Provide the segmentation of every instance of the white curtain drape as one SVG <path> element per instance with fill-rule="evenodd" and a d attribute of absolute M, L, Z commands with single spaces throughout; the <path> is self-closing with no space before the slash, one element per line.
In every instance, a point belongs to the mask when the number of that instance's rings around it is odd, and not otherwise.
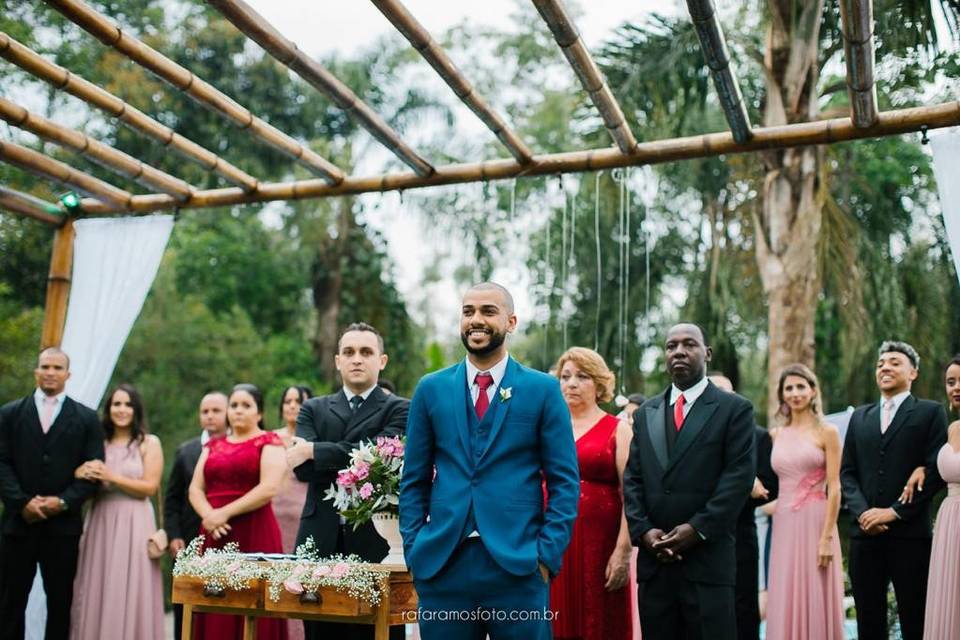
<path fill-rule="evenodd" d="M 66 390 L 70 397 L 96 411 L 129 333 L 140 312 L 157 272 L 173 226 L 173 216 L 164 215 L 139 218 L 106 218 L 78 220 L 75 224 L 75 238 L 71 289 L 62 348 L 71 357 L 70 372 Z M 26 640 L 42 640 L 46 622 L 46 600 L 38 570 L 31 593 L 26 613 Z"/>
<path fill-rule="evenodd" d="M 71 358 L 71 374 L 66 390 L 70 397 L 94 409 L 98 407 L 127 337 L 141 309 L 155 277 L 173 226 L 173 216 L 164 215 L 135 218 L 103 218 L 80 220 L 75 223 L 76 236 L 74 244 L 73 275 L 62 348 Z"/>
<path fill-rule="evenodd" d="M 931 137 L 934 161 L 934 170 L 946 233 L 958 277 L 960 277 L 960 129 L 955 128 Z"/>

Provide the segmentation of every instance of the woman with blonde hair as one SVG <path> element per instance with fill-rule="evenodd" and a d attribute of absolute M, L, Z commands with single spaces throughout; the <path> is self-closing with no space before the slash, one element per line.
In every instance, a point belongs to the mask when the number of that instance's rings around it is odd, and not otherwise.
<path fill-rule="evenodd" d="M 842 598 L 844 594 L 841 554 L 837 528 L 841 491 L 839 475 L 841 446 L 838 430 L 824 420 L 821 394 L 817 377 L 809 368 L 801 364 L 793 364 L 783 369 L 779 375 L 778 398 L 780 403 L 779 426 L 770 433 L 775 438 L 770 462 L 779 479 L 779 497 L 773 519 L 772 546 L 769 572 L 766 637 L 770 640 L 804 640 L 809 638 L 840 640 L 844 638 Z"/>
<path fill-rule="evenodd" d="M 625 421 L 619 421 L 599 407 L 598 403 L 611 401 L 614 393 L 615 377 L 599 354 L 587 348 L 573 347 L 561 356 L 556 366 L 562 392 L 571 414 L 581 480 L 581 493 L 572 538 L 563 558 L 561 571 L 551 586 L 551 608 L 557 613 L 553 623 L 554 637 L 558 639 L 603 640 L 626 640 L 631 638 L 632 617 L 628 584 L 630 558 L 632 549 L 623 510 L 622 491 L 623 474 L 629 450 L 631 432 Z"/>

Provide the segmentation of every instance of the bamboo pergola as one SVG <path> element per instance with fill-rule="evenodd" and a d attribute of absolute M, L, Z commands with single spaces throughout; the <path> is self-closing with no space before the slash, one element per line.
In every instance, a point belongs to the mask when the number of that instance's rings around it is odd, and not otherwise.
<path fill-rule="evenodd" d="M 538 155 L 483 98 L 437 42 L 399 0 L 370 0 L 508 151 L 511 157 L 436 166 L 419 154 L 367 104 L 330 71 L 304 53 L 243 0 L 207 0 L 236 28 L 325 96 L 409 167 L 409 171 L 352 177 L 303 143 L 274 127 L 211 84 L 122 29 L 82 0 L 45 0 L 71 22 L 172 87 L 242 129 L 259 142 L 290 157 L 317 177 L 273 184 L 259 180 L 96 85 L 51 62 L 0 31 L 0 57 L 55 88 L 66 92 L 222 178 L 232 186 L 202 190 L 86 135 L 31 112 L 8 99 L 0 98 L 0 119 L 95 162 L 123 178 L 136 181 L 150 192 L 137 195 L 76 169 L 41 152 L 0 138 L 0 160 L 86 196 L 73 211 L 0 185 L 0 208 L 57 227 L 43 344 L 58 344 L 69 285 L 69 258 L 65 256 L 72 237 L 72 219 L 78 215 L 143 214 L 165 210 L 202 208 L 336 196 L 644 165 L 702 157 L 832 143 L 960 125 L 960 102 L 880 112 L 876 100 L 872 0 L 839 0 L 851 112 L 849 117 L 763 128 L 752 127 L 713 0 L 687 0 L 687 5 L 730 130 L 710 134 L 638 143 L 624 111 L 590 53 L 562 0 L 532 0 L 611 137 L 610 147 Z"/>

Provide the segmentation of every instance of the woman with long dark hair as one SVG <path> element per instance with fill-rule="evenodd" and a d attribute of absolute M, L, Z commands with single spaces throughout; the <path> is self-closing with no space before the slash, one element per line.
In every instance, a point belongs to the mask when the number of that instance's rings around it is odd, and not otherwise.
<path fill-rule="evenodd" d="M 135 387 L 122 383 L 108 395 L 103 411 L 102 423 L 105 437 L 105 461 L 93 460 L 83 464 L 75 472 L 76 477 L 100 483 L 101 489 L 86 516 L 74 589 L 71 618 L 71 640 L 142 638 L 146 640 L 160 640 L 164 634 L 163 587 L 159 562 L 148 557 L 147 540 L 157 529 L 150 498 L 158 492 L 163 466 L 163 454 L 159 439 L 148 432 L 143 402 Z"/>
<path fill-rule="evenodd" d="M 281 533 L 270 503 L 281 487 L 286 467 L 284 450 L 278 434 L 263 430 L 263 397 L 259 389 L 251 384 L 237 384 L 228 398 L 227 418 L 231 432 L 227 437 L 208 440 L 198 461 L 189 490 L 190 503 L 202 520 L 201 533 L 205 536 L 204 547 L 219 547 L 234 541 L 242 552 L 282 553 Z M 204 614 L 194 617 L 194 637 L 200 640 L 238 640 L 243 637 L 243 617 L 230 615 Z M 257 620 L 257 637 L 266 640 L 284 640 L 288 637 L 285 620 L 261 618 Z"/>
<path fill-rule="evenodd" d="M 307 483 L 298 480 L 291 470 L 288 470 L 281 490 L 273 499 L 272 505 L 280 527 L 284 552 L 289 554 L 295 552 L 295 543 L 307 492 Z M 280 397 L 280 413 L 281 427 L 273 432 L 279 436 L 285 449 L 291 445 L 296 434 L 296 423 L 301 407 L 312 395 L 311 389 L 304 386 L 287 386 Z M 295 620 L 297 628 L 303 628 L 299 622 Z"/>

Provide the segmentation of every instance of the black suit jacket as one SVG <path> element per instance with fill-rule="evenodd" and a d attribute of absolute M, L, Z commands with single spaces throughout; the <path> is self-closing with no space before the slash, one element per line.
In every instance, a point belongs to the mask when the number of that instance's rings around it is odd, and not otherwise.
<path fill-rule="evenodd" d="M 201 520 L 189 502 L 188 491 L 196 466 L 202 451 L 201 439 L 199 436 L 178 445 L 165 493 L 164 514 L 164 527 L 171 540 L 179 538 L 189 542 L 200 533 Z"/>
<path fill-rule="evenodd" d="M 944 485 L 937 468 L 936 458 L 947 437 L 947 418 L 942 404 L 910 396 L 903 401 L 886 433 L 881 435 L 880 424 L 881 406 L 879 402 L 859 407 L 851 417 L 844 444 L 840 473 L 844 501 L 853 518 L 852 537 L 866 536 L 856 522 L 866 509 L 892 507 L 901 518 L 890 524 L 888 532 L 878 535 L 896 538 L 926 538 L 931 536 L 930 517 L 930 501 Z M 901 504 L 898 499 L 912 471 L 921 465 L 927 469 L 923 492 L 915 493 L 911 504 Z"/>
<path fill-rule="evenodd" d="M 771 461 L 772 447 L 772 438 L 767 430 L 758 426 L 754 426 L 754 438 L 756 454 L 756 476 L 768 491 L 769 496 L 767 499 L 749 497 L 745 505 L 741 510 L 738 521 L 738 530 L 755 530 L 755 509 L 764 504 L 777 498 L 778 492 L 778 478 L 772 467 Z"/>
<path fill-rule="evenodd" d="M 389 395 L 376 386 L 354 414 L 342 390 L 330 395 L 310 399 L 301 407 L 296 426 L 296 435 L 314 443 L 314 458 L 293 469 L 297 478 L 309 484 L 297 540 L 298 545 L 311 535 L 319 553 L 324 556 L 335 553 L 339 528 L 339 515 L 332 502 L 323 500 L 326 491 L 336 479 L 337 472 L 349 465 L 351 451 L 362 441 L 371 440 L 381 435 L 389 436 L 402 435 L 405 431 L 409 404 L 408 400 L 395 395 Z M 352 532 L 351 550 L 362 556 L 385 552 L 385 544 L 369 523 Z M 380 557 L 364 557 L 368 560 L 379 561 Z"/>
<path fill-rule="evenodd" d="M 694 582 L 735 585 L 735 527 L 738 515 L 750 492 L 755 475 L 754 422 L 752 405 L 742 396 L 721 391 L 709 382 L 707 387 L 691 409 L 669 455 L 665 433 L 666 411 L 669 406 L 669 391 L 648 400 L 634 413 L 633 436 L 624 482 L 625 511 L 633 544 L 640 547 L 637 563 L 637 577 L 639 581 L 649 580 L 661 565 L 642 543 L 643 534 L 654 528 L 667 532 L 684 522 L 692 525 L 705 539 L 686 552 L 681 563 L 685 579 Z"/>
<path fill-rule="evenodd" d="M 5 535 L 80 535 L 82 528 L 81 508 L 84 501 L 95 493 L 97 484 L 74 478 L 75 469 L 88 460 L 104 458 L 104 434 L 96 412 L 66 397 L 58 417 L 45 435 L 42 430 L 33 394 L 0 407 L 0 493 L 4 506 L 0 527 Z M 36 495 L 61 497 L 67 504 L 67 510 L 52 518 L 28 525 L 21 515 L 23 507 Z"/>

